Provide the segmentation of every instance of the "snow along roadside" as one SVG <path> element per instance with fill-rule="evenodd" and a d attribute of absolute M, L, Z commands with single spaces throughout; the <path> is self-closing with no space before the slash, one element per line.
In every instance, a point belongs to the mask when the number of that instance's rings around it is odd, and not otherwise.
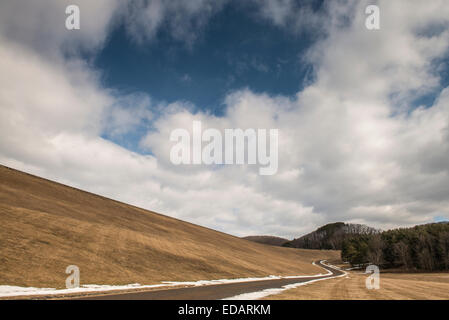
<path fill-rule="evenodd" d="M 242 294 L 231 297 L 226 298 L 221 300 L 256 300 L 264 298 L 268 296 L 278 294 L 284 291 L 306 285 L 315 282 L 346 276 L 347 272 L 336 266 L 323 263 L 327 260 L 322 260 L 321 263 L 325 265 L 339 270 L 344 274 L 336 276 L 317 279 L 311 280 L 305 282 L 297 283 L 286 285 L 280 288 L 265 289 L 260 291 Z M 332 274 L 332 272 L 328 271 L 328 274 Z"/>
<path fill-rule="evenodd" d="M 42 288 L 13 286 L 5 285 L 0 285 L 0 297 L 36 296 L 61 295 L 80 293 L 103 292 L 122 290 L 159 288 L 181 286 L 200 286 L 231 283 L 237 283 L 257 281 L 279 279 L 291 279 L 308 277 L 320 277 L 325 275 L 332 274 L 329 270 L 327 274 L 323 274 L 294 276 L 279 276 L 271 275 L 267 277 L 238 278 L 232 279 L 204 280 L 195 281 L 173 282 L 166 281 L 159 284 L 149 285 L 142 285 L 138 283 L 125 285 L 101 285 L 91 284 L 83 285 L 78 288 L 68 289 Z"/>

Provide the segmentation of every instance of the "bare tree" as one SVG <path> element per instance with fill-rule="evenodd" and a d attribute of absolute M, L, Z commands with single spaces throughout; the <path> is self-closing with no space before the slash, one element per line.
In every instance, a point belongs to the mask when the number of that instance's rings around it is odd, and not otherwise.
<path fill-rule="evenodd" d="M 382 251 L 383 247 L 382 240 L 380 234 L 374 234 L 369 241 L 369 245 L 368 258 L 370 262 L 376 265 L 381 265 L 383 262 L 383 253 Z"/>
<path fill-rule="evenodd" d="M 411 265 L 409 250 L 407 244 L 402 241 L 395 243 L 393 247 L 395 254 L 397 258 L 396 262 L 401 265 L 406 269 L 410 269 Z"/>

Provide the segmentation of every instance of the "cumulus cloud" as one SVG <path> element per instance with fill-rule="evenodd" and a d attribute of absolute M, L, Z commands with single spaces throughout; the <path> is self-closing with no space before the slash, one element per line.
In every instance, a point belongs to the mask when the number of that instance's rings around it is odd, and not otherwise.
<path fill-rule="evenodd" d="M 104 123 L 103 129 L 109 136 L 117 138 L 126 135 L 126 134 L 150 123 L 153 119 L 154 115 L 151 109 L 156 107 L 153 105 L 149 96 L 145 94 L 133 94 L 123 95 L 119 94 L 114 95 L 114 102 L 103 115 Z"/>
<path fill-rule="evenodd" d="M 126 11 L 131 20 L 126 20 L 128 31 L 139 41 L 146 41 L 155 35 L 161 26 L 167 26 L 174 37 L 195 41 L 194 30 L 201 29 L 219 7 L 204 0 L 189 2 L 136 1 L 126 6 L 112 2 L 98 2 L 89 14 L 99 13 L 99 19 L 90 18 L 92 25 L 74 39 L 64 30 L 53 30 L 53 25 L 65 23 L 55 13 L 62 5 L 49 2 L 50 13 L 27 2 L 25 13 L 18 10 L 20 1 L 0 4 L 0 163 L 50 178 L 153 210 L 234 234 L 271 234 L 289 237 L 297 236 L 329 221 L 350 221 L 385 228 L 428 222 L 435 216 L 447 215 L 449 182 L 449 88 L 442 88 L 439 76 L 441 59 L 448 53 L 449 10 L 444 1 L 379 1 L 381 12 L 381 31 L 367 31 L 364 25 L 366 1 L 333 1 L 326 4 L 325 17 L 319 13 L 326 35 L 310 49 L 306 59 L 315 66 L 315 80 L 293 98 L 256 93 L 243 89 L 227 94 L 225 114 L 219 117 L 205 112 L 194 112 L 195 108 L 188 103 L 178 102 L 168 105 L 154 105 L 148 95 L 137 93 L 124 96 L 101 85 L 98 71 L 76 55 L 67 58 L 67 43 L 72 43 L 71 51 L 101 48 L 116 17 Z M 279 128 L 279 172 L 273 176 L 259 176 L 257 166 L 173 166 L 169 160 L 170 148 L 169 133 L 176 128 L 191 128 L 193 120 L 201 120 L 204 128 Z M 149 126 L 140 143 L 151 155 L 134 153 L 102 137 L 125 135 L 139 126 Z M 302 8 L 288 10 L 273 6 L 295 6 L 290 0 L 260 4 L 263 15 L 281 27 L 292 28 L 288 14 Z M 412 102 L 429 91 L 437 97 L 432 106 L 417 106 Z M 22 26 L 16 25 L 18 15 L 29 21 Z M 41 22 L 38 15 L 48 17 Z"/>
<path fill-rule="evenodd" d="M 206 127 L 257 128 L 280 128 L 280 170 L 278 175 L 269 178 L 252 175 L 251 167 L 232 175 L 226 168 L 214 173 L 276 199 L 295 202 L 312 209 L 310 216 L 322 221 L 342 220 L 367 223 L 384 228 L 428 222 L 438 212 L 448 211 L 447 197 L 448 169 L 446 165 L 448 140 L 447 135 L 449 115 L 446 89 L 437 93 L 436 104 L 428 108 L 411 106 L 414 99 L 439 87 L 438 67 L 431 62 L 444 55 L 449 47 L 445 29 L 424 36 L 422 31 L 436 25 L 447 26 L 447 15 L 435 9 L 443 4 L 435 2 L 433 10 L 426 10 L 419 1 L 406 4 L 380 2 L 383 15 L 381 32 L 373 33 L 364 28 L 364 3 L 350 5 L 342 9 L 329 7 L 329 14 L 335 13 L 338 17 L 329 17 L 330 24 L 327 38 L 311 49 L 308 58 L 315 64 L 317 81 L 298 94 L 296 99 L 259 95 L 246 91 L 235 92 L 227 98 L 227 111 L 224 117 L 218 118 L 203 114 L 194 114 L 184 111 L 161 120 L 159 131 L 148 135 L 144 140 L 162 162 L 170 152 L 164 140 L 170 130 L 180 127 L 189 128 L 194 119 L 202 121 Z M 344 25 L 337 23 L 345 15 L 352 18 L 351 23 Z M 416 15 L 422 10 L 426 11 L 427 18 Z M 277 216 L 281 221 L 286 213 Z M 402 44 L 399 51 L 396 43 Z"/>
<path fill-rule="evenodd" d="M 192 0 L 188 1 L 178 0 L 167 1 L 157 0 L 130 0 L 127 6 L 127 9 L 124 14 L 125 27 L 136 42 L 141 43 L 152 39 L 156 36 L 158 31 L 163 28 L 175 39 L 187 43 L 190 47 L 201 32 L 202 29 L 213 15 L 220 10 L 228 0 Z"/>
<path fill-rule="evenodd" d="M 74 4 L 73 1 L 67 0 L 56 1 L 52 0 L 33 1 L 21 0 L 14 1 L 3 1 L 0 5 L 0 30 L 4 37 L 20 43 L 42 54 L 57 56 L 63 48 L 66 53 L 76 54 L 80 51 L 90 52 L 102 46 L 110 29 L 114 23 L 114 16 L 116 11 L 120 6 L 121 0 L 100 0 L 96 1 L 82 0 L 76 1 L 81 13 L 81 28 L 75 32 L 66 29 L 65 22 L 67 16 L 65 12 L 67 6 Z"/>
<path fill-rule="evenodd" d="M 323 39 L 329 31 L 346 25 L 353 17 L 352 15 L 357 11 L 353 8 L 358 5 L 356 1 L 348 0 L 320 1 L 310 0 L 251 0 L 250 2 L 254 4 L 256 17 L 273 25 L 284 30 L 284 31 L 294 35 L 307 34 L 310 39 L 319 40 Z"/>

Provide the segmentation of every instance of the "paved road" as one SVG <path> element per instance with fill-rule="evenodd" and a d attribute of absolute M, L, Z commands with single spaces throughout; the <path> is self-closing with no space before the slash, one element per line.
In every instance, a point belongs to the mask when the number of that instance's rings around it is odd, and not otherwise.
<path fill-rule="evenodd" d="M 301 278 L 264 280 L 247 282 L 222 284 L 170 289 L 142 292 L 117 293 L 83 297 L 77 299 L 90 300 L 216 300 L 235 296 L 241 294 L 260 291 L 265 289 L 278 288 L 289 284 L 300 283 L 316 279 L 327 278 L 337 276 L 344 273 L 337 269 L 324 265 L 320 262 L 316 262 L 316 264 L 333 273 L 331 274 L 318 277 L 307 277 Z"/>

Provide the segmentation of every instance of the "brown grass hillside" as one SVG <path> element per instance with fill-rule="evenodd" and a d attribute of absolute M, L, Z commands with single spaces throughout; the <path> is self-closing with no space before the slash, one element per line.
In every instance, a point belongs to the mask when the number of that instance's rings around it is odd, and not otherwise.
<path fill-rule="evenodd" d="M 336 258 L 340 254 L 335 251 L 318 251 L 273 247 L 255 243 L 105 198 L 1 166 L 0 168 L 0 285 L 34 286 L 41 287 L 65 287 L 65 267 L 75 263 L 81 270 L 81 284 L 123 284 L 134 283 L 149 284 L 168 281 L 231 278 L 277 274 L 288 275 L 321 273 L 323 269 L 310 265 L 312 261 L 320 258 Z"/>

